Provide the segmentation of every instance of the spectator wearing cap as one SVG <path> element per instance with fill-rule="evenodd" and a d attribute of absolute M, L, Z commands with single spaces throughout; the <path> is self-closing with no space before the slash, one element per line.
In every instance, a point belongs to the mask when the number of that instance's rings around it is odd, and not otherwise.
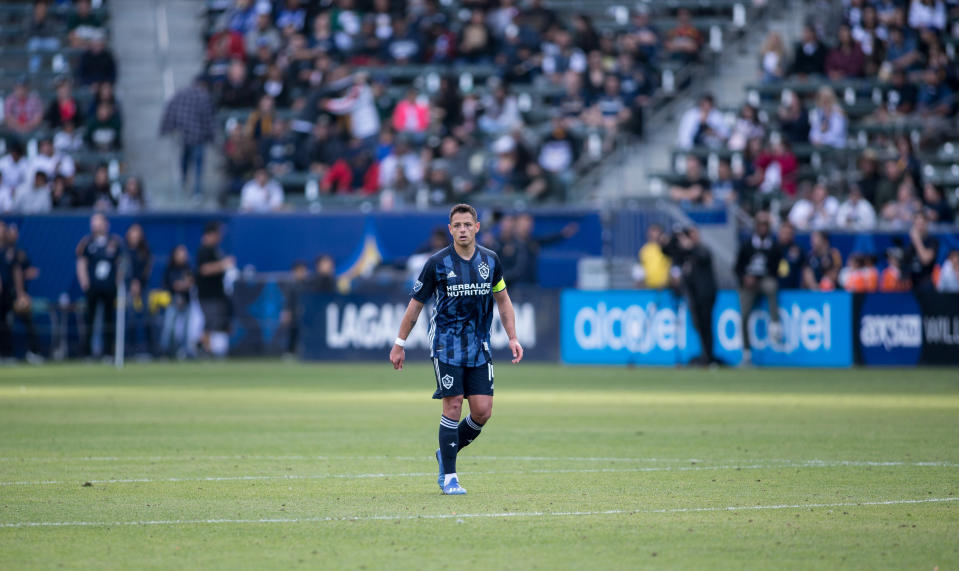
<path fill-rule="evenodd" d="M 38 95 L 29 88 L 26 77 L 19 77 L 13 91 L 4 102 L 4 115 L 6 127 L 20 134 L 30 133 L 39 127 L 43 118 L 43 105 Z"/>
<path fill-rule="evenodd" d="M 794 50 L 794 57 L 789 73 L 801 76 L 812 76 L 823 75 L 825 71 L 826 49 L 821 42 L 814 27 L 810 25 L 803 26 L 801 38 Z"/>
<path fill-rule="evenodd" d="M 272 178 L 266 168 L 261 167 L 256 170 L 252 179 L 245 184 L 242 190 L 240 210 L 244 212 L 255 212 L 260 213 L 280 210 L 283 208 L 284 194 L 282 187 L 277 181 Z"/>
<path fill-rule="evenodd" d="M 838 227 L 856 231 L 866 231 L 875 228 L 877 219 L 874 207 L 863 197 L 861 189 L 856 183 L 850 186 L 848 198 L 841 203 L 837 211 L 836 218 L 836 223 Z"/>
<path fill-rule="evenodd" d="M 44 114 L 44 121 L 50 128 L 57 129 L 61 128 L 66 122 L 72 121 L 76 124 L 83 124 L 85 121 L 85 116 L 78 101 L 73 93 L 71 80 L 67 79 L 61 79 L 56 86 L 56 95 L 54 100 L 49 103 Z"/>
<path fill-rule="evenodd" d="M 182 182 L 185 187 L 189 170 L 192 165 L 194 173 L 194 196 L 199 196 L 202 192 L 203 154 L 205 145 L 214 139 L 216 126 L 214 105 L 204 78 L 198 76 L 192 84 L 176 93 L 165 108 L 160 128 L 160 135 L 176 133 L 180 135 L 183 147 L 181 159 L 181 170 Z"/>
<path fill-rule="evenodd" d="M 110 83 L 115 83 L 117 75 L 116 61 L 111 51 L 106 46 L 106 40 L 104 35 L 101 33 L 93 36 L 88 49 L 81 54 L 77 66 L 77 78 L 79 85 L 90 86 L 93 90 L 97 89 L 98 84 L 105 82 Z"/>

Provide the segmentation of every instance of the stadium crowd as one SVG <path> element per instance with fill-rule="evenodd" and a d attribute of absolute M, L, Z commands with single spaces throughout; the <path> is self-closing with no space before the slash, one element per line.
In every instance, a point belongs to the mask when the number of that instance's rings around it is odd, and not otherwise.
<path fill-rule="evenodd" d="M 31 4 L 13 4 L 0 25 L 4 43 L 12 46 L 5 66 L 15 79 L 11 91 L 3 97 L 0 157 L 0 213 L 12 212 L 29 214 L 77 208 L 91 208 L 135 212 L 146 208 L 142 182 L 134 177 L 119 178 L 119 159 L 122 148 L 122 107 L 114 91 L 118 71 L 116 59 L 109 48 L 105 9 L 92 7 L 91 0 L 68 2 L 37 0 Z"/>
<path fill-rule="evenodd" d="M 736 204 L 751 212 L 772 208 L 774 219 L 787 218 L 797 230 L 909 228 L 920 211 L 933 224 L 952 224 L 955 220 L 955 197 L 947 195 L 959 182 L 947 167 L 956 163 L 956 116 L 959 85 L 954 47 L 959 39 L 959 3 L 940 0 L 887 1 L 846 0 L 842 2 L 819 2 L 798 43 L 789 50 L 778 32 L 770 32 L 762 46 L 758 67 L 759 83 L 738 111 L 722 112 L 709 93 L 683 115 L 676 144 L 681 173 L 669 179 L 668 196 L 686 205 Z"/>
<path fill-rule="evenodd" d="M 271 211 L 284 205 L 283 181 L 316 181 L 318 194 L 377 195 L 382 206 L 447 204 L 480 195 L 519 197 L 532 202 L 562 199 L 582 156 L 610 151 L 621 132 L 641 133 L 644 108 L 657 90 L 663 62 L 684 63 L 697 60 L 706 43 L 704 33 L 692 24 L 689 10 L 680 10 L 675 26 L 658 30 L 646 6 L 641 4 L 625 27 L 598 29 L 586 13 L 558 13 L 539 0 L 447 3 L 432 0 L 400 2 L 386 0 L 318 2 L 233 0 L 213 3 L 213 22 L 208 44 L 206 74 L 214 99 L 227 116 L 223 149 L 233 194 L 240 194 L 242 210 Z"/>

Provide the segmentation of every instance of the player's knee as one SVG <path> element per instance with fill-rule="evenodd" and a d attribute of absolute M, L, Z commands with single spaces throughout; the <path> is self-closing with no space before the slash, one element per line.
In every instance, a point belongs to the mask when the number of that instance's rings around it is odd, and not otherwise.
<path fill-rule="evenodd" d="M 471 415 L 475 421 L 481 424 L 485 424 L 491 417 L 492 413 L 491 408 L 487 408 L 474 411 L 471 411 Z"/>
<path fill-rule="evenodd" d="M 443 415 L 450 419 L 457 420 L 461 419 L 462 409 L 462 397 L 458 398 L 450 398 L 444 399 L 443 408 Z"/>

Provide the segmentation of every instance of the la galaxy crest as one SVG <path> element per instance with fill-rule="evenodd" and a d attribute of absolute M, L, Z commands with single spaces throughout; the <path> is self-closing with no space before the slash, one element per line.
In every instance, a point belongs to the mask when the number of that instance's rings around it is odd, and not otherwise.
<path fill-rule="evenodd" d="M 454 381 L 453 377 L 447 374 L 441 378 L 441 382 L 444 388 L 448 390 L 452 387 Z"/>
<path fill-rule="evenodd" d="M 488 279 L 490 272 L 490 268 L 485 262 L 481 262 L 478 268 L 478 272 L 484 280 Z"/>

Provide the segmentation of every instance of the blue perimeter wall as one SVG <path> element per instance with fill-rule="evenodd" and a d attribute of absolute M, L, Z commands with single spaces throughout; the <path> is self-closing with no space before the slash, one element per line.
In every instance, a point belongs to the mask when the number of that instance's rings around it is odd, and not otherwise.
<path fill-rule="evenodd" d="M 168 256 L 177 244 L 186 244 L 193 258 L 199 245 L 204 225 L 211 220 L 221 220 L 225 229 L 223 251 L 236 256 L 240 269 L 250 265 L 260 272 L 288 271 L 295 260 L 305 260 L 309 265 L 322 252 L 334 256 L 338 273 L 343 273 L 358 260 L 368 236 L 373 238 L 384 261 L 388 263 L 401 261 L 426 244 L 434 228 L 447 226 L 448 210 L 410 213 L 362 213 L 281 214 L 263 215 L 212 213 L 208 214 L 162 213 L 135 215 L 110 215 L 111 233 L 122 235 L 131 224 L 138 221 L 144 228 L 146 237 L 155 256 L 150 287 L 159 287 Z M 80 239 L 89 232 L 89 213 L 81 214 L 29 216 L 4 215 L 0 217 L 6 223 L 17 223 L 20 229 L 20 246 L 27 251 L 34 265 L 40 269 L 40 277 L 30 284 L 31 295 L 53 299 L 66 292 L 73 298 L 81 296 L 75 275 L 75 248 Z M 540 257 L 539 273 L 542 287 L 575 287 L 577 259 L 584 256 L 599 256 L 602 250 L 602 227 L 596 211 L 536 211 L 534 237 L 556 233 L 571 222 L 579 223 L 579 232 L 570 239 L 544 247 Z"/>

